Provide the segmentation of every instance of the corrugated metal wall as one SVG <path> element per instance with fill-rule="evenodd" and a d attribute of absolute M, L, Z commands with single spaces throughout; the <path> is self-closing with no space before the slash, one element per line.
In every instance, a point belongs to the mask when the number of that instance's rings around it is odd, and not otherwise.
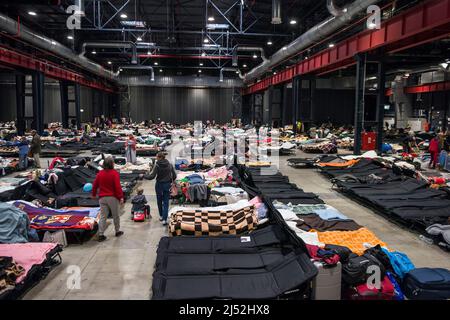
<path fill-rule="evenodd" d="M 16 102 L 15 79 L 13 75 L 3 75 L 0 79 L 0 121 L 11 121 L 16 119 Z M 61 122 L 61 107 L 59 83 L 50 79 L 46 79 L 44 97 L 44 123 L 57 122 Z M 96 91 L 86 87 L 81 87 L 80 93 L 81 103 L 81 107 L 84 111 L 81 115 L 83 121 L 92 121 L 96 110 L 94 110 L 94 92 Z M 101 113 L 106 106 L 106 98 L 101 94 L 97 94 L 99 98 L 96 105 L 99 113 L 100 111 Z M 27 116 L 32 116 L 32 100 L 30 96 L 25 99 L 26 108 L 25 106 Z M 70 116 L 75 114 L 73 104 L 70 104 Z M 31 91 L 31 82 L 27 82 L 27 91 Z"/>
<path fill-rule="evenodd" d="M 130 116 L 134 121 L 153 120 L 161 119 L 163 121 L 181 124 L 198 120 L 204 121 L 209 120 L 214 120 L 218 123 L 226 123 L 232 118 L 233 110 L 232 98 L 233 96 L 233 89 L 199 88 L 182 88 L 134 86 L 130 87 Z"/>

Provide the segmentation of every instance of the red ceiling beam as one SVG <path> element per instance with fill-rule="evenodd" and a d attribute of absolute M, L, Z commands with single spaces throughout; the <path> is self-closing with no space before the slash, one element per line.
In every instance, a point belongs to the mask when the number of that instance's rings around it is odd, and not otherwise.
<path fill-rule="evenodd" d="M 366 30 L 337 44 L 332 48 L 324 50 L 301 62 L 275 75 L 266 78 L 255 84 L 250 86 L 243 90 L 243 94 L 250 94 L 267 89 L 269 86 L 280 84 L 291 81 L 295 76 L 312 73 L 322 74 L 353 65 L 355 63 L 354 56 L 359 53 L 369 52 L 382 48 L 387 53 L 399 51 L 426 43 L 448 36 L 450 33 L 450 0 L 429 0 L 414 7 L 382 23 L 380 30 Z"/>
<path fill-rule="evenodd" d="M 61 67 L 48 61 L 38 59 L 32 56 L 9 49 L 8 48 L 0 47 L 0 63 L 10 67 L 21 68 L 41 72 L 48 77 L 60 80 L 65 80 L 78 83 L 84 86 L 112 93 L 115 91 L 113 86 L 104 82 L 95 80 L 91 80 L 83 75 Z"/>
<path fill-rule="evenodd" d="M 409 87 L 405 88 L 405 93 L 409 94 L 428 93 L 433 92 L 450 91 L 450 81 L 439 82 L 414 86 Z"/>
<path fill-rule="evenodd" d="M 230 56 L 226 56 L 208 55 L 204 56 L 198 55 L 188 55 L 166 54 L 139 54 L 138 57 L 141 58 L 149 58 L 176 59 L 185 59 L 187 60 L 192 59 L 211 60 L 230 60 L 233 58 Z M 252 57 L 244 57 L 240 56 L 241 61 L 243 59 L 249 59 Z"/>

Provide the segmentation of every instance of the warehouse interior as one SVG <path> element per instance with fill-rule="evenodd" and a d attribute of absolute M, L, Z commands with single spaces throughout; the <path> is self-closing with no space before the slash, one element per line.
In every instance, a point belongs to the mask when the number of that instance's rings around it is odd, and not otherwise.
<path fill-rule="evenodd" d="M 37 0 L 1 1 L 0 7 L 0 300 L 285 300 L 449 300 L 450 294 L 450 0 Z"/>

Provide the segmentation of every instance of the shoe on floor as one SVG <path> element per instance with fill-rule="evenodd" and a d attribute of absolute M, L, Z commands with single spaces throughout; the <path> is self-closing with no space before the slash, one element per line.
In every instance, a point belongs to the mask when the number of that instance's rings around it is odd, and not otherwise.
<path fill-rule="evenodd" d="M 167 221 L 163 221 L 162 225 L 165 226 L 168 224 Z"/>
<path fill-rule="evenodd" d="M 160 217 L 159 220 L 161 222 L 164 220 Z"/>
<path fill-rule="evenodd" d="M 102 235 L 98 237 L 98 242 L 102 242 L 106 240 L 107 239 L 106 236 Z"/>
<path fill-rule="evenodd" d="M 115 233 L 115 236 L 118 237 L 122 236 L 124 233 L 123 231 L 119 231 Z"/>

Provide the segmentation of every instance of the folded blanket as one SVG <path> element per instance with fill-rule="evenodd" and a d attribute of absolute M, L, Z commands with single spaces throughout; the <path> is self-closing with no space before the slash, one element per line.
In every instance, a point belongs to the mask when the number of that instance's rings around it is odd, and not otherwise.
<path fill-rule="evenodd" d="M 375 246 L 379 244 L 383 247 L 389 247 L 378 238 L 371 231 L 366 228 L 362 228 L 356 231 L 338 231 L 322 232 L 318 232 L 318 236 L 320 241 L 326 244 L 330 244 L 343 246 L 347 247 L 355 253 L 355 254 L 362 255 L 366 249 L 370 246 L 371 247 Z"/>
<path fill-rule="evenodd" d="M 177 210 L 172 210 L 169 223 L 169 232 L 174 236 L 188 235 L 203 236 L 201 235 L 216 236 L 227 234 L 238 235 L 256 228 L 258 222 L 256 208 L 252 205 L 248 205 L 243 207 L 234 209 L 219 209 L 222 207 L 212 208 L 176 208 Z"/>

